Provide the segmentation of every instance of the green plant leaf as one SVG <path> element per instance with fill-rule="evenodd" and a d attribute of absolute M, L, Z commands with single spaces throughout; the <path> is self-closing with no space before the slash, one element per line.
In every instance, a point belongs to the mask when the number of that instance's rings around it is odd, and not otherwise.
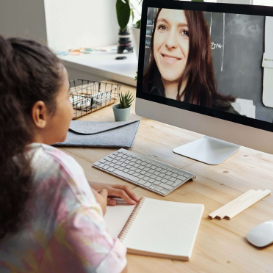
<path fill-rule="evenodd" d="M 131 9 L 132 21 L 134 21 L 134 13 L 133 9 Z"/>
<path fill-rule="evenodd" d="M 141 25 L 141 19 L 137 21 L 135 25 L 136 25 L 136 28 L 140 29 Z"/>
<path fill-rule="evenodd" d="M 124 94 L 122 93 L 123 92 L 119 93 L 120 102 L 119 107 L 120 109 L 129 108 L 131 105 L 134 99 L 134 97 L 128 90 L 128 92 Z"/>
<path fill-rule="evenodd" d="M 126 27 L 128 23 L 129 22 L 131 9 L 130 8 L 129 0 L 117 0 L 116 5 L 116 10 L 118 22 L 119 25 L 121 30 L 123 31 Z"/>

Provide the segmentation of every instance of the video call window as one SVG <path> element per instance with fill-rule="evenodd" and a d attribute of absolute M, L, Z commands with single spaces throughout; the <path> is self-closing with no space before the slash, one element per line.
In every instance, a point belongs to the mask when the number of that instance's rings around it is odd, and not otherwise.
<path fill-rule="evenodd" d="M 230 113 L 269 122 L 273 121 L 273 107 L 266 107 L 267 103 L 263 99 L 264 76 L 263 71 L 263 58 L 265 50 L 265 36 L 272 35 L 267 33 L 265 28 L 266 20 L 265 16 L 219 13 L 185 10 L 149 8 L 147 18 L 143 83 L 142 91 L 150 94 L 205 107 L 211 108 Z"/>

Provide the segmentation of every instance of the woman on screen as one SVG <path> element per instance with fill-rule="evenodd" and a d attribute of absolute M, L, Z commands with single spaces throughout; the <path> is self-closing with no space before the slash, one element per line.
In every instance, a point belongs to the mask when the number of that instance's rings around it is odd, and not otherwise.
<path fill-rule="evenodd" d="M 217 93 L 211 54 L 211 45 L 209 29 L 204 17 L 203 12 L 197 11 L 163 9 L 159 9 L 155 19 L 155 25 L 152 33 L 150 61 L 147 69 L 144 74 L 143 88 L 144 92 L 197 105 L 203 106 L 238 114 L 230 104 L 236 100 L 231 96 L 225 96 Z"/>

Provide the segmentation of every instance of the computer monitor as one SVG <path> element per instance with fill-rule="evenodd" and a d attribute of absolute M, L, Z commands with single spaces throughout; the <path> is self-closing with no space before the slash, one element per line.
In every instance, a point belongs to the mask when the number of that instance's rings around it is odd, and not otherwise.
<path fill-rule="evenodd" d="M 218 164 L 237 151 L 241 145 L 269 153 L 273 153 L 273 135 L 272 131 L 273 111 L 273 8 L 268 7 L 245 5 L 159 0 L 144 0 L 142 10 L 136 105 L 136 114 L 145 117 L 206 135 L 203 139 L 173 149 L 174 152 L 211 164 Z"/>

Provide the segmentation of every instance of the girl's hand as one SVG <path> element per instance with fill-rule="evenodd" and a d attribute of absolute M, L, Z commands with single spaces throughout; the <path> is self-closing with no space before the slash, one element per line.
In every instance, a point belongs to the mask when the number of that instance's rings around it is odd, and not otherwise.
<path fill-rule="evenodd" d="M 132 205 L 135 205 L 139 200 L 139 199 L 136 195 L 128 186 L 122 185 L 113 185 L 101 183 L 91 182 L 89 180 L 89 183 L 93 189 L 97 190 L 98 191 L 102 189 L 106 189 L 108 192 L 108 197 L 112 196 L 113 197 L 119 197 L 123 199 L 128 203 Z M 112 198 L 107 198 L 107 205 L 111 205 L 112 206 L 116 205 L 116 200 Z"/>
<path fill-rule="evenodd" d="M 103 189 L 99 191 L 97 191 L 91 188 L 96 200 L 100 205 L 102 209 L 103 213 L 104 216 L 106 212 L 107 202 L 107 197 L 108 193 L 106 189 Z"/>

